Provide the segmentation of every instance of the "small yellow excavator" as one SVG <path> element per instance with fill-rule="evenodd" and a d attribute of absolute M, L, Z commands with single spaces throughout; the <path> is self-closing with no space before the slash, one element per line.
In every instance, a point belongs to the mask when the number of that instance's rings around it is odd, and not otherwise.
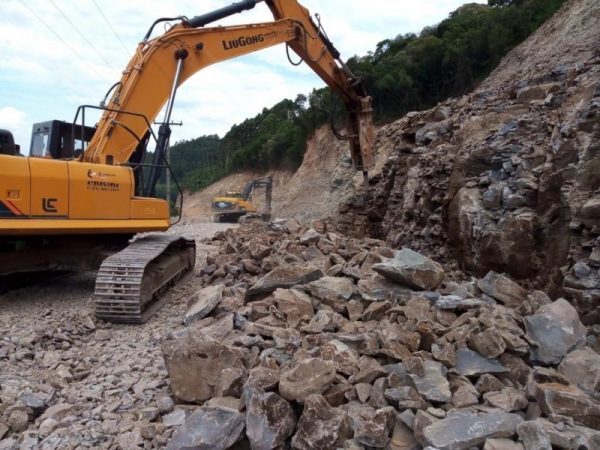
<path fill-rule="evenodd" d="M 272 176 L 265 177 L 253 180 L 247 183 L 241 192 L 228 192 L 223 196 L 215 197 L 212 202 L 212 209 L 215 222 L 221 222 L 225 221 L 236 222 L 243 216 L 250 215 L 258 215 L 258 208 L 251 202 L 255 189 L 260 188 L 265 188 L 265 203 L 264 208 L 260 216 L 264 220 L 270 220 L 271 216 L 272 191 L 273 181 Z"/>
<path fill-rule="evenodd" d="M 321 77 L 344 102 L 349 115 L 348 138 L 355 167 L 365 173 L 370 166 L 373 137 L 371 99 L 365 92 L 360 81 L 343 62 L 318 21 L 314 22 L 308 11 L 295 0 L 245 0 L 196 17 L 161 18 L 155 21 L 137 48 L 120 81 L 112 86 L 100 106 L 83 105 L 78 108 L 73 123 L 52 121 L 34 125 L 29 157 L 12 154 L 0 154 L 0 276 L 43 270 L 98 270 L 94 295 L 96 317 L 110 321 L 135 323 L 144 322 L 158 305 L 163 292 L 195 265 L 195 241 L 168 234 L 151 234 L 129 242 L 136 233 L 166 231 L 172 224 L 167 201 L 156 197 L 156 186 L 163 170 L 170 170 L 165 155 L 171 133 L 170 122 L 178 87 L 198 71 L 210 65 L 280 44 L 286 44 Z M 207 27 L 211 23 L 251 8 L 264 1 L 272 12 L 275 21 L 248 25 Z M 95 127 L 86 126 L 85 119 L 91 110 L 102 110 L 102 116 Z M 166 103 L 165 114 L 156 136 L 151 125 Z M 172 25 L 164 34 L 151 39 L 154 27 L 167 22 Z M 153 161 L 145 162 L 146 150 L 150 140 L 156 142 Z"/>

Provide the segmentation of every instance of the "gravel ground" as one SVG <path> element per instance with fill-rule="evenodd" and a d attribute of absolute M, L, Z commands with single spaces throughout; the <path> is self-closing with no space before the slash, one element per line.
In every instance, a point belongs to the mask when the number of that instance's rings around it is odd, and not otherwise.
<path fill-rule="evenodd" d="M 194 276 L 170 291 L 166 305 L 145 324 L 136 326 L 112 324 L 94 321 L 91 295 L 94 288 L 94 274 L 61 274 L 34 285 L 10 291 L 0 297 L 0 449 L 129 448 L 161 448 L 172 434 L 169 420 L 177 424 L 177 412 L 168 417 L 173 407 L 168 388 L 167 376 L 159 346 L 162 336 L 181 327 L 181 319 L 187 307 L 188 300 L 196 289 Z M 233 225 L 226 224 L 186 222 L 173 227 L 171 231 L 201 240 Z M 209 247 L 198 242 L 198 262 L 202 262 Z M 163 415 L 163 420 L 156 421 L 157 415 Z"/>

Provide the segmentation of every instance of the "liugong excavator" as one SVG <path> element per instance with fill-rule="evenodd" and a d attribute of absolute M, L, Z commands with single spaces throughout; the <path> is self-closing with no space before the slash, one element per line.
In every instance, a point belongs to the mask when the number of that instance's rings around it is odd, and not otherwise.
<path fill-rule="evenodd" d="M 95 128 L 85 125 L 85 113 L 97 106 L 79 106 L 73 125 L 55 120 L 34 126 L 30 156 L 0 155 L 0 275 L 52 269 L 98 270 L 94 295 L 96 316 L 105 320 L 135 323 L 145 321 L 164 290 L 195 265 L 195 245 L 193 241 L 166 234 L 151 234 L 128 243 L 134 234 L 167 230 L 172 225 L 167 202 L 155 197 L 156 184 L 167 165 L 164 156 L 171 130 L 169 124 L 178 87 L 196 72 L 209 65 L 284 43 L 305 61 L 344 102 L 349 115 L 348 136 L 355 168 L 366 173 L 370 165 L 373 134 L 371 115 L 371 98 L 366 95 L 358 78 L 353 75 L 321 27 L 313 21 L 308 11 L 295 0 L 244 0 L 212 12 L 189 19 L 183 16 L 156 20 L 137 49 L 119 81 L 110 90 L 101 106 L 102 116 Z M 237 26 L 205 27 L 211 23 L 251 8 L 263 1 L 270 8 L 275 20 L 271 22 Z M 154 27 L 161 22 L 175 24 L 161 36 L 150 39 Z M 156 137 L 150 125 L 166 103 L 165 115 Z M 152 163 L 144 164 L 146 148 L 151 138 L 157 142 Z"/>
<path fill-rule="evenodd" d="M 271 211 L 273 180 L 273 176 L 268 176 L 249 181 L 245 186 L 241 192 L 228 192 L 224 195 L 216 197 L 212 200 L 211 208 L 213 212 L 215 222 L 229 221 L 236 222 L 243 216 L 258 214 L 258 209 L 251 201 L 254 191 L 258 188 L 264 188 L 265 194 L 265 202 L 263 211 L 259 216 L 264 220 L 271 220 Z"/>

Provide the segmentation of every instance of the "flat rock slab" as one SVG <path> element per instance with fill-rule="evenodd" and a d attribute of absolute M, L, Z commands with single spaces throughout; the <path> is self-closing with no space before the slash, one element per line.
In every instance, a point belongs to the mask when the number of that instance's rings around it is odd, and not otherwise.
<path fill-rule="evenodd" d="M 372 269 L 390 280 L 402 285 L 415 289 L 422 290 L 435 290 L 443 280 L 445 275 L 443 268 L 440 264 L 412 250 L 406 248 L 396 252 L 395 257 L 374 265 Z"/>
<path fill-rule="evenodd" d="M 424 361 L 424 375 L 420 376 L 413 374 L 409 374 L 419 394 L 428 400 L 439 402 L 447 402 L 451 400 L 452 396 L 447 378 L 446 377 L 446 369 L 441 363 L 433 361 Z"/>
<path fill-rule="evenodd" d="M 163 416 L 162 417 L 162 422 L 165 427 L 170 428 L 168 427 L 182 426 L 185 422 L 186 416 L 186 412 L 181 409 L 177 409 L 172 412 Z"/>
<path fill-rule="evenodd" d="M 496 437 L 491 439 L 487 439 L 483 448 L 483 450 L 526 450 L 522 443 L 513 441 L 514 440 L 503 438 L 497 439 Z"/>
<path fill-rule="evenodd" d="M 197 410 L 188 418 L 183 426 L 176 431 L 168 445 L 166 450 L 226 450 L 236 443 L 242 436 L 245 426 L 245 416 L 237 410 L 218 406 L 203 406 Z"/>
<path fill-rule="evenodd" d="M 281 266 L 276 268 L 257 281 L 246 293 L 246 299 L 250 299 L 258 295 L 269 293 L 281 288 L 291 288 L 295 286 L 307 284 L 324 276 L 324 273 L 319 269 L 311 265 L 290 264 L 290 265 Z"/>
<path fill-rule="evenodd" d="M 387 300 L 390 298 L 401 299 L 405 297 L 410 297 L 414 291 L 410 288 L 405 286 L 401 286 L 394 282 L 382 276 L 377 275 L 373 277 L 358 280 L 357 285 L 358 290 L 362 297 L 366 301 L 380 301 Z"/>
<path fill-rule="evenodd" d="M 457 310 L 461 311 L 479 307 L 486 305 L 487 303 L 480 299 L 470 298 L 463 298 L 459 296 L 455 295 L 450 295 L 446 296 L 443 296 L 436 301 L 434 305 L 437 309 L 449 311 Z"/>
<path fill-rule="evenodd" d="M 461 348 L 456 353 L 456 368 L 461 375 L 470 376 L 488 373 L 503 373 L 508 372 L 508 369 L 506 368 L 495 359 L 487 359 L 476 352 L 466 348 Z"/>
<path fill-rule="evenodd" d="M 307 284 L 305 288 L 312 296 L 317 298 L 324 304 L 331 307 L 337 312 L 341 312 L 345 311 L 347 302 L 352 296 L 354 292 L 354 284 L 352 279 L 344 277 L 335 277 L 327 276 L 318 279 Z"/>
<path fill-rule="evenodd" d="M 565 356 L 558 368 L 559 371 L 572 383 L 577 385 L 582 389 L 588 392 L 598 392 L 600 389 L 600 355 L 591 349 L 586 347 L 585 349 L 573 351 Z"/>
<path fill-rule="evenodd" d="M 535 314 L 524 318 L 527 336 L 533 345 L 530 351 L 530 357 L 533 362 L 545 364 L 559 364 L 564 356 L 572 350 L 584 346 L 587 331 L 584 325 L 580 322 L 578 314 L 574 307 L 567 300 L 559 299 L 551 304 L 541 306 Z"/>
<path fill-rule="evenodd" d="M 214 286 L 209 286 L 199 291 L 195 294 L 196 302 L 189 308 L 184 317 L 184 324 L 187 326 L 196 321 L 200 320 L 208 315 L 219 303 L 222 299 L 224 286 L 222 283 Z"/>
<path fill-rule="evenodd" d="M 433 423 L 423 429 L 424 438 L 427 444 L 439 450 L 465 450 L 482 445 L 488 438 L 508 438 L 514 435 L 517 427 L 523 420 L 519 415 L 506 413 L 501 411 L 478 413 L 467 411 L 459 411 L 444 419 Z"/>
<path fill-rule="evenodd" d="M 526 299 L 527 291 L 509 278 L 505 276 L 492 271 L 490 271 L 485 277 L 485 278 L 478 281 L 478 286 L 484 293 L 508 307 L 517 307 Z"/>

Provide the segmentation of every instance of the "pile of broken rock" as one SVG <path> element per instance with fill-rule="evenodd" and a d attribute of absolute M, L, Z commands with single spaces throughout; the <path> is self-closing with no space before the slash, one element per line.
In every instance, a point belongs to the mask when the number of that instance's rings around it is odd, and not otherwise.
<path fill-rule="evenodd" d="M 505 449 L 599 449 L 600 441 L 600 358 L 575 309 L 563 298 L 553 302 L 541 291 L 528 292 L 505 276 L 493 272 L 478 280 L 445 273 L 442 265 L 409 249 L 393 250 L 380 240 L 346 238 L 318 220 L 304 227 L 293 221 L 249 225 L 217 234 L 211 243 L 220 249 L 209 257 L 198 278 L 202 288 L 191 300 L 183 331 L 166 336 L 161 345 L 174 396 L 182 403 L 198 404 L 197 409 L 181 409 L 190 412 L 169 443 L 169 449 L 197 448 L 308 449 Z"/>

